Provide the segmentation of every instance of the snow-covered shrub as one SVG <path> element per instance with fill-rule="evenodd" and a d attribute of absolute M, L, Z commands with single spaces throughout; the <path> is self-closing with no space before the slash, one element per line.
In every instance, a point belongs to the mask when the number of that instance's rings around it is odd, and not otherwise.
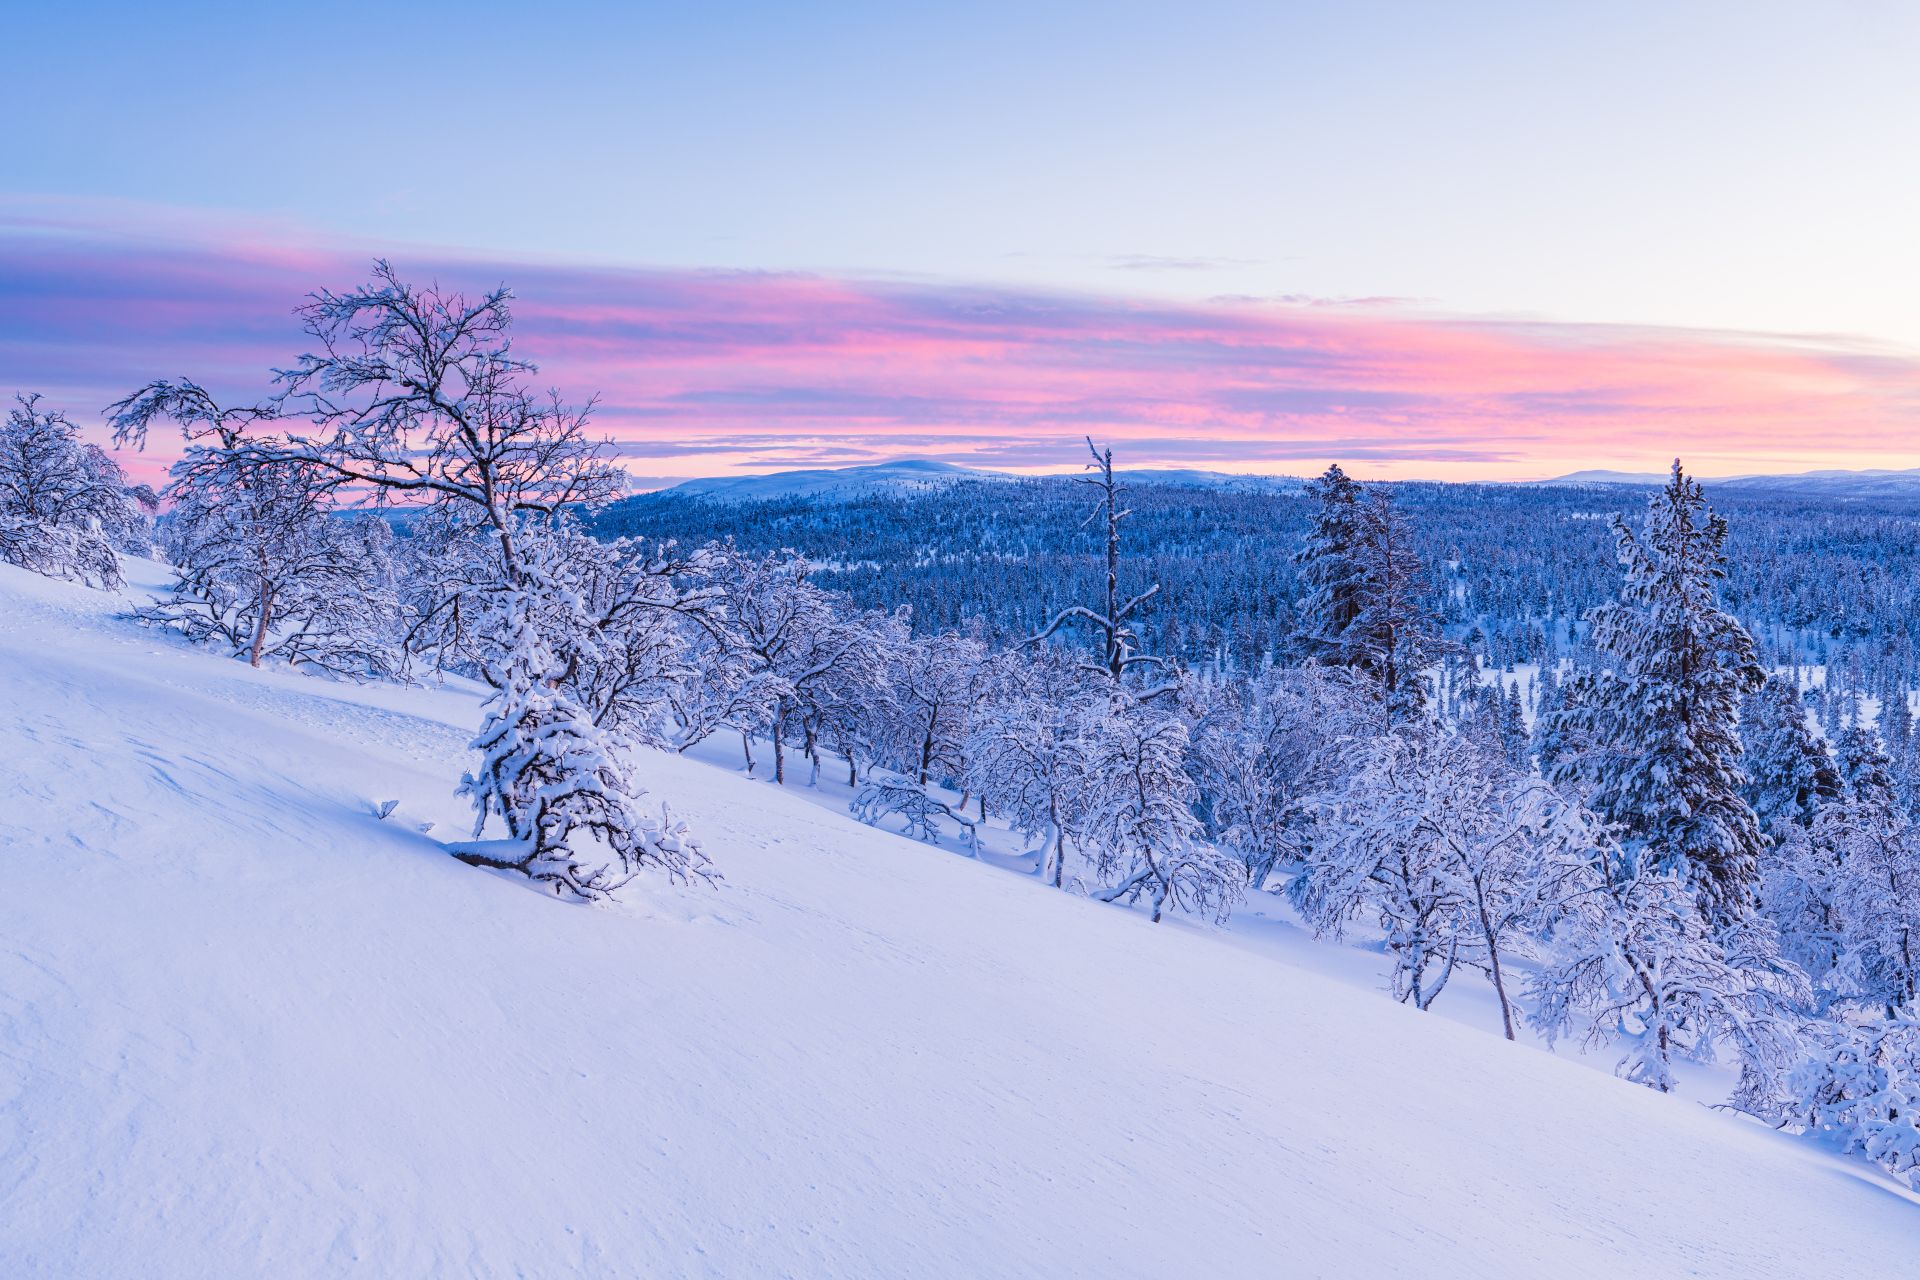
<path fill-rule="evenodd" d="M 59 410 L 41 410 L 38 395 L 20 395 L 0 429 L 0 561 L 53 577 L 68 578 L 110 588 L 122 583 L 115 552 L 145 554 L 150 545 L 150 516 L 156 505 L 151 490 L 129 486 L 120 466 L 99 447 L 82 442 L 77 429 Z"/>
<path fill-rule="evenodd" d="M 883 818 L 896 817 L 902 820 L 904 833 L 931 844 L 940 843 L 936 819 L 949 819 L 959 828 L 971 854 L 978 855 L 977 823 L 958 811 L 956 807 L 931 794 L 925 785 L 908 776 L 889 770 L 877 768 L 868 770 L 850 804 L 850 811 L 856 819 L 870 826 L 878 826 Z"/>
<path fill-rule="evenodd" d="M 1572 898 L 1553 935 L 1556 956 L 1527 983 L 1536 1004 L 1529 1018 L 1551 1041 L 1571 1034 L 1596 1047 L 1623 1036 L 1627 1047 L 1615 1070 L 1625 1078 L 1665 1092 L 1674 1089 L 1673 1062 L 1683 1059 L 1711 1060 L 1720 1044 L 1732 1049 L 1742 1070 L 1736 1104 L 1765 1115 L 1780 1078 L 1797 1058 L 1796 1018 L 1809 996 L 1804 975 L 1780 956 L 1769 926 L 1758 919 L 1715 933 L 1699 907 L 1694 884 L 1678 870 L 1656 871 L 1608 849 L 1604 877 L 1594 890 Z"/>
<path fill-rule="evenodd" d="M 1809 1030 L 1810 1053 L 1789 1077 L 1790 1118 L 1814 1133 L 1836 1140 L 1848 1152 L 1861 1154 L 1920 1191 L 1920 1020 L 1910 1005 L 1861 1026 L 1821 1023 Z"/>
<path fill-rule="evenodd" d="M 473 841 L 454 846 L 455 856 L 472 865 L 518 871 L 564 895 L 590 899 L 608 896 L 649 866 L 678 879 L 711 879 L 706 858 L 684 827 L 663 810 L 656 815 L 639 808 L 642 795 L 607 749 L 604 738 L 564 681 L 566 663 L 546 636 L 556 630 L 553 615 L 577 606 L 577 598 L 521 586 L 502 591 L 498 656 L 488 664 L 488 681 L 493 687 L 481 729 L 471 745 L 482 757 L 478 768 L 463 777 L 460 792 L 471 800 L 476 816 Z M 497 818 L 507 833 L 503 839 L 483 840 L 488 820 Z"/>
<path fill-rule="evenodd" d="M 1094 704 L 1079 730 L 1082 743 L 1081 795 L 1072 807 L 1083 816 L 1077 835 L 1104 886 L 1092 895 L 1105 901 L 1146 899 L 1156 923 L 1167 906 L 1223 920 L 1245 889 L 1248 873 L 1239 859 L 1207 841 L 1193 809 L 1198 793 L 1184 765 L 1189 735 L 1181 719 L 1116 689 L 1102 702 Z"/>

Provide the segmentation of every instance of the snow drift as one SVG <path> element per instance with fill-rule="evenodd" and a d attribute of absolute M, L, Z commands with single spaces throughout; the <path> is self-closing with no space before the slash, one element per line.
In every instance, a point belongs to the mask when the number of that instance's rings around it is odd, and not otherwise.
<path fill-rule="evenodd" d="M 468 821 L 451 790 L 479 712 L 471 694 L 332 683 L 219 659 L 116 620 L 127 599 L 0 569 L 0 1274 L 12 1277 L 272 1275 L 919 1276 L 1889 1276 L 1910 1273 L 1920 1217 L 1912 1198 L 1812 1145 L 1373 996 L 1195 928 L 1164 926 L 859 824 L 769 786 L 685 758 L 647 757 L 642 781 L 691 822 L 726 880 L 715 889 L 638 882 L 616 907 L 570 907 L 445 855 Z"/>

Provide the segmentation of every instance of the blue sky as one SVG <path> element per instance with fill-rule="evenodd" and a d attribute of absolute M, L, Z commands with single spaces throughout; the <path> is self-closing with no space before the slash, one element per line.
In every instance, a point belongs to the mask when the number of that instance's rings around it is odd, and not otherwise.
<path fill-rule="evenodd" d="M 1887 3 L 954 5 L 708 5 L 48 5 L 7 18 L 16 54 L 0 87 L 0 194 L 10 206 L 137 234 L 256 239 L 443 259 L 678 269 L 721 268 L 1174 300 L 1369 301 L 1408 315 L 1662 326 L 1745 334 L 1842 335 L 1906 352 L 1920 347 L 1920 314 L 1909 285 L 1920 273 L 1920 6 Z"/>

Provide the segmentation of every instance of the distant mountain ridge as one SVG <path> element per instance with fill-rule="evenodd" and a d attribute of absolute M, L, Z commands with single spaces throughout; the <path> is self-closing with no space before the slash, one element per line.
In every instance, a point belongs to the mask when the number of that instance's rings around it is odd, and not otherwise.
<path fill-rule="evenodd" d="M 1787 474 L 1760 474 L 1726 477 L 1697 477 L 1711 489 L 1756 493 L 1778 492 L 1828 496 L 1837 498 L 1920 497 L 1920 468 L 1900 470 L 1882 469 L 1842 470 L 1829 469 Z M 1603 485 L 1654 487 L 1667 483 L 1666 473 L 1638 473 L 1602 470 L 1586 470 L 1532 483 L 1543 486 L 1580 486 Z"/>
<path fill-rule="evenodd" d="M 845 501 L 878 493 L 907 494 L 938 489 L 962 482 L 1010 482 L 1037 478 L 925 459 L 905 459 L 837 468 L 805 469 L 748 476 L 703 478 L 686 481 L 657 493 L 734 503 L 796 498 L 815 498 L 828 501 Z M 1298 490 L 1305 482 L 1295 477 L 1240 475 L 1191 469 L 1139 469 L 1118 471 L 1116 476 L 1129 483 L 1242 492 L 1289 492 Z"/>
<path fill-rule="evenodd" d="M 759 475 L 698 478 L 655 493 L 733 503 L 802 498 L 841 503 L 879 494 L 905 495 L 933 491 L 964 482 L 1006 483 L 1039 478 L 927 459 L 903 459 L 837 468 L 800 469 Z M 1827 496 L 1839 499 L 1920 496 L 1920 468 L 1910 469 L 1815 470 L 1802 473 L 1700 477 L 1711 489 L 1760 494 L 1774 492 Z M 1227 473 L 1185 468 L 1140 468 L 1116 473 L 1130 484 L 1248 493 L 1297 493 L 1307 482 L 1300 477 Z M 1578 486 L 1656 487 L 1666 482 L 1666 473 L 1588 469 L 1525 484 L 1537 486 Z"/>

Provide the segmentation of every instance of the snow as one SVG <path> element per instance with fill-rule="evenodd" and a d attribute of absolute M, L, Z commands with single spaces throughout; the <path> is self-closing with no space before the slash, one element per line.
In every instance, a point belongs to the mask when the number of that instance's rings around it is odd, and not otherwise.
<path fill-rule="evenodd" d="M 963 481 L 1011 481 L 1022 477 L 1012 473 L 924 459 L 898 459 L 892 461 L 835 468 L 797 470 L 745 476 L 699 478 L 679 483 L 662 492 L 723 502 L 740 503 L 802 497 L 821 502 L 850 502 L 880 494 L 906 495 L 940 488 Z M 1145 468 L 1115 472 L 1125 483 L 1183 488 L 1206 488 L 1242 492 L 1300 492 L 1305 481 L 1290 477 L 1233 474 L 1191 469 Z"/>
<path fill-rule="evenodd" d="M 451 790 L 479 715 L 475 692 L 337 684 L 194 652 L 112 616 L 127 601 L 0 567 L 0 903 L 0 1275 L 1174 1276 L 1890 1276 L 1910 1273 L 1920 1208 L 1876 1174 L 1803 1141 L 1379 997 L 1234 934 L 1163 925 L 892 834 L 700 759 L 647 757 L 643 781 L 690 821 L 727 880 L 715 890 L 639 883 L 617 907 L 570 907 L 444 855 L 469 826 Z"/>
<path fill-rule="evenodd" d="M 903 459 L 888 462 L 839 468 L 799 470 L 748 476 L 704 478 L 686 481 L 672 487 L 670 493 L 724 502 L 747 502 L 800 497 L 828 501 L 846 501 L 879 493 L 912 493 L 968 480 L 1004 480 L 1012 478 L 1004 473 L 971 468 L 931 460 Z"/>

